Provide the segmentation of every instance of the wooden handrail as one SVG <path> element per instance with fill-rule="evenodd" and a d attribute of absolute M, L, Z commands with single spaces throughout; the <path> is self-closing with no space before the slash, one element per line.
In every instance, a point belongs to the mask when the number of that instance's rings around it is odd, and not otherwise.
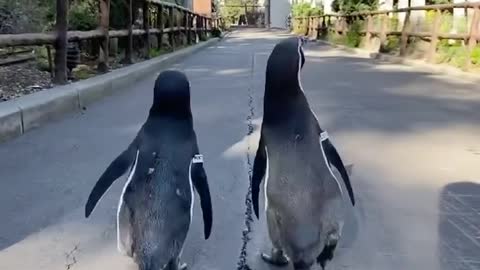
<path fill-rule="evenodd" d="M 150 35 L 160 35 L 159 48 L 161 45 L 161 34 L 168 34 L 171 46 L 175 49 L 176 35 L 182 32 L 187 36 L 187 43 L 190 44 L 192 40 L 192 33 L 196 33 L 199 35 L 205 35 L 215 27 L 219 25 L 221 18 L 218 17 L 214 18 L 193 12 L 193 11 L 181 6 L 159 0 L 145 0 L 142 5 L 143 13 L 143 29 L 132 29 L 132 2 L 136 0 L 127 0 L 128 14 L 128 21 L 129 29 L 115 30 L 109 30 L 109 14 L 110 0 L 100 0 L 99 11 L 100 16 L 98 29 L 87 31 L 67 31 L 67 18 L 68 14 L 66 10 L 65 0 L 56 0 L 57 4 L 57 12 L 56 17 L 57 23 L 55 31 L 51 32 L 43 33 L 0 34 L 0 48 L 7 47 L 22 46 L 45 45 L 54 45 L 56 49 L 55 60 L 55 83 L 63 84 L 67 82 L 67 69 L 65 60 L 68 42 L 77 42 L 83 40 L 96 39 L 101 40 L 98 67 L 99 71 L 103 72 L 108 71 L 109 39 L 113 38 L 124 37 L 128 37 L 128 45 L 125 51 L 125 63 L 132 63 L 132 52 L 133 36 L 144 36 L 144 57 L 148 59 L 149 49 L 150 49 L 149 42 Z M 154 6 L 157 11 L 157 25 L 149 25 L 151 21 L 151 16 L 149 7 Z M 169 14 L 165 16 L 163 12 L 166 8 Z M 177 15 L 178 12 L 182 18 L 181 21 Z"/>
<path fill-rule="evenodd" d="M 405 56 L 409 37 L 417 37 L 431 41 L 426 56 L 427 62 L 434 62 L 434 58 L 439 40 L 445 39 L 458 40 L 462 40 L 468 43 L 467 49 L 468 55 L 464 64 L 464 69 L 468 69 L 471 63 L 470 56 L 471 52 L 480 40 L 480 1 L 475 2 L 468 2 L 449 4 L 443 4 L 420 6 L 411 7 L 388 10 L 370 11 L 355 12 L 348 14 L 327 14 L 319 16 L 299 17 L 293 18 L 297 21 L 302 22 L 308 21 L 307 32 L 308 35 L 314 34 L 318 38 L 318 30 L 323 30 L 322 33 L 331 29 L 339 34 L 345 35 L 348 30 L 346 23 L 350 20 L 346 18 L 356 17 L 361 21 L 365 21 L 367 26 L 365 31 L 358 31 L 359 34 L 365 35 L 366 39 L 366 47 L 369 47 L 372 36 L 380 37 L 381 44 L 384 44 L 387 36 L 400 36 L 400 56 Z M 441 11 L 454 8 L 474 9 L 473 18 L 469 26 L 470 28 L 468 33 L 440 33 Z M 416 11 L 432 11 L 436 11 L 431 32 L 426 32 L 414 31 L 410 25 L 411 12 Z M 387 14 L 405 12 L 404 21 L 402 23 L 403 27 L 401 31 L 389 31 L 387 25 Z M 372 17 L 379 15 L 382 17 L 381 24 L 381 31 L 376 31 L 372 25 Z M 337 19 L 334 27 L 330 23 L 326 24 L 327 18 L 329 22 L 332 17 Z"/>

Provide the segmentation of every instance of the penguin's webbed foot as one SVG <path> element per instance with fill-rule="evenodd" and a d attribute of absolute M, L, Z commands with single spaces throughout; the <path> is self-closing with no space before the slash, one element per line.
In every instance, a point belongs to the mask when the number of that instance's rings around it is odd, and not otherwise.
<path fill-rule="evenodd" d="M 178 270 L 186 270 L 187 268 L 187 264 L 185 263 L 179 263 L 178 266 Z"/>
<path fill-rule="evenodd" d="M 177 259 L 175 260 L 171 260 L 166 269 L 167 270 L 185 270 L 187 269 L 187 265 L 186 263 L 182 263 Z"/>
<path fill-rule="evenodd" d="M 273 248 L 271 252 L 271 254 L 262 253 L 261 256 L 264 261 L 270 264 L 277 266 L 284 266 L 288 265 L 289 261 L 287 257 L 284 255 L 282 250 L 277 249 Z"/>
<path fill-rule="evenodd" d="M 319 256 L 317 258 L 317 264 L 318 262 L 321 266 L 323 270 L 325 269 L 327 262 L 332 260 L 334 256 L 334 252 L 336 248 L 337 244 L 336 243 L 328 246 L 325 246 L 323 250 Z"/>

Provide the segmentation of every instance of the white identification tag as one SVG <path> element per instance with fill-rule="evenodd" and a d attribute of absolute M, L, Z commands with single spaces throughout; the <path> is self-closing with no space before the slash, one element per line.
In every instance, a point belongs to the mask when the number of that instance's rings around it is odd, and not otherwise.
<path fill-rule="evenodd" d="M 328 139 L 329 137 L 327 131 L 325 131 L 320 134 L 320 139 L 322 142 Z"/>
<path fill-rule="evenodd" d="M 199 154 L 198 154 L 194 156 L 192 160 L 192 163 L 203 163 L 203 155 Z"/>

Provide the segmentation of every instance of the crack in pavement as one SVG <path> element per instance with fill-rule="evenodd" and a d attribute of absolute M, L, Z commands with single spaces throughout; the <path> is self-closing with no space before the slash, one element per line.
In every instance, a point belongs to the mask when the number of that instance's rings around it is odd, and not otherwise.
<path fill-rule="evenodd" d="M 248 168 L 249 186 L 245 198 L 245 227 L 242 233 L 242 246 L 239 258 L 237 265 L 237 270 L 251 270 L 247 262 L 247 244 L 251 239 L 249 235 L 252 231 L 252 227 L 251 223 L 253 222 L 252 213 L 251 187 L 251 183 L 253 167 L 252 159 L 250 154 L 251 146 L 248 139 L 247 140 L 247 151 L 246 155 Z M 253 120 L 255 115 L 254 107 L 253 102 L 254 102 L 253 91 L 253 79 L 255 63 L 255 55 L 253 52 L 252 56 L 251 67 L 251 73 L 250 75 L 252 83 L 250 83 L 247 91 L 248 101 L 248 105 L 249 113 L 246 119 L 247 121 L 248 129 L 247 138 L 252 135 L 254 130 Z"/>
<path fill-rule="evenodd" d="M 77 262 L 76 258 L 74 254 L 77 250 L 78 252 L 78 244 L 74 246 L 74 247 L 70 252 L 66 252 L 65 254 L 67 263 L 66 262 L 66 266 L 65 264 L 67 270 L 69 270 L 73 268 L 73 267 Z M 71 259 L 71 262 L 68 261 Z"/>

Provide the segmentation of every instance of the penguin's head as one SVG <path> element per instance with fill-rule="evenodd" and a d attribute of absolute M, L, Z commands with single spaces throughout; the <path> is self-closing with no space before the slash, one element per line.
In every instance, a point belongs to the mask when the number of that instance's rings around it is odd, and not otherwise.
<path fill-rule="evenodd" d="M 159 74 L 155 82 L 153 99 L 153 103 L 149 113 L 157 115 L 185 116 L 191 116 L 190 99 L 190 84 L 185 74 L 179 71 L 173 70 L 166 70 Z"/>
<path fill-rule="evenodd" d="M 279 42 L 274 48 L 270 55 L 267 63 L 266 78 L 267 90 L 272 87 L 276 91 L 275 95 L 281 95 L 280 91 L 286 94 L 289 92 L 295 92 L 301 89 L 299 74 L 305 63 L 305 58 L 302 46 L 303 42 L 301 38 L 297 37 L 292 37 Z"/>

